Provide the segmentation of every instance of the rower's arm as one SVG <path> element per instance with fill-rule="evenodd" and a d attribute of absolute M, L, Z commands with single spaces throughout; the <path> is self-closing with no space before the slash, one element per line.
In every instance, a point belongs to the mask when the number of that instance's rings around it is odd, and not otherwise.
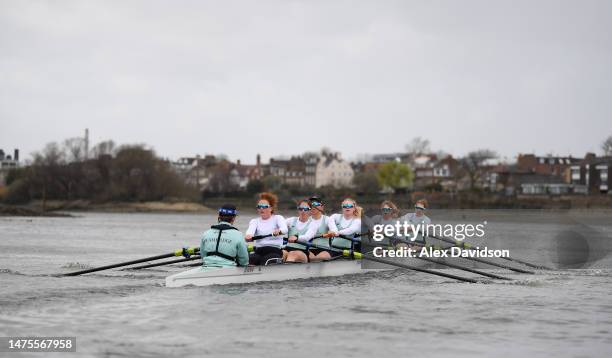
<path fill-rule="evenodd" d="M 280 229 L 281 234 L 285 235 L 288 233 L 288 229 L 287 222 L 283 216 L 279 215 L 277 215 L 277 224 L 279 231 Z"/>
<path fill-rule="evenodd" d="M 249 224 L 248 228 L 246 232 L 246 235 L 255 236 L 255 234 L 257 227 L 257 219 L 252 219 Z"/>
<path fill-rule="evenodd" d="M 351 235 L 360 232 L 361 228 L 361 220 L 359 219 L 355 219 L 350 226 L 346 228 L 339 231 L 337 232 L 341 235 Z"/>
<path fill-rule="evenodd" d="M 337 226 L 335 222 L 335 216 L 339 214 L 334 214 L 329 217 L 328 218 L 328 223 L 327 221 L 328 228 L 330 232 L 338 232 L 338 230 Z"/>
<path fill-rule="evenodd" d="M 308 229 L 305 234 L 301 235 L 298 236 L 298 241 L 303 243 L 307 243 L 307 242 L 315 237 L 317 233 L 318 229 L 318 227 L 311 222 L 309 225 Z"/>

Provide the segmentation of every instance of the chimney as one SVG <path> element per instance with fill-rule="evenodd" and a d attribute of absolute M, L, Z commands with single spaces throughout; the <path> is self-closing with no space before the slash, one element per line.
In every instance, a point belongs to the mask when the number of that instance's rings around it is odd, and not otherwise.
<path fill-rule="evenodd" d="M 18 162 L 19 160 L 19 151 L 18 149 L 14 149 L 14 161 Z"/>
<path fill-rule="evenodd" d="M 85 136 L 84 141 L 85 147 L 84 149 L 85 151 L 84 156 L 85 154 L 85 159 L 88 159 L 89 151 L 89 131 L 87 127 L 85 130 Z"/>
<path fill-rule="evenodd" d="M 260 154 L 257 154 L 256 159 L 256 165 L 259 167 L 261 163 L 261 158 Z"/>

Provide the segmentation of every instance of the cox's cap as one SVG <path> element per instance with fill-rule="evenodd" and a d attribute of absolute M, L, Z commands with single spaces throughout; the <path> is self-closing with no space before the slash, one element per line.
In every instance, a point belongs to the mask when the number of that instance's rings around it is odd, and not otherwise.
<path fill-rule="evenodd" d="M 218 211 L 219 215 L 228 216 L 235 216 L 239 213 L 238 212 L 235 205 L 229 204 L 224 204 Z"/>

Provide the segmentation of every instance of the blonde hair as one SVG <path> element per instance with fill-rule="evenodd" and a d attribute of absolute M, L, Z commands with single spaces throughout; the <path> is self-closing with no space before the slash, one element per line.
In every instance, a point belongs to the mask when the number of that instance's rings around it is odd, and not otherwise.
<path fill-rule="evenodd" d="M 350 201 L 353 203 L 355 211 L 354 212 L 354 216 L 360 218 L 361 218 L 363 212 L 363 208 L 359 206 L 355 200 L 351 198 L 346 198 L 341 202 Z"/>
<path fill-rule="evenodd" d="M 274 194 L 270 192 L 263 192 L 259 194 L 259 200 L 267 200 L 270 205 L 273 213 L 278 203 L 278 197 Z"/>
<path fill-rule="evenodd" d="M 382 208 L 386 206 L 390 207 L 392 210 L 393 217 L 397 218 L 399 215 L 399 209 L 392 201 L 388 200 L 384 200 L 381 204 L 381 208 Z"/>

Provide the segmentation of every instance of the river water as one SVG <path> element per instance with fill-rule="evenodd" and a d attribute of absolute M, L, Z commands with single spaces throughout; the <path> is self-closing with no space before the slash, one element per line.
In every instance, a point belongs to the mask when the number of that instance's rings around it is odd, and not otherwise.
<path fill-rule="evenodd" d="M 341 277 L 229 286 L 166 288 L 163 283 L 166 276 L 185 268 L 169 267 L 139 271 L 112 270 L 76 277 L 55 277 L 51 274 L 171 252 L 180 247 L 198 245 L 199 236 L 215 219 L 209 215 L 181 214 L 135 214 L 77 213 L 75 218 L 0 217 L 0 336 L 77 336 L 77 353 L 17 353 L 12 356 L 166 357 L 170 356 L 265 357 L 357 356 L 523 356 L 608 357 L 612 355 L 612 258 L 609 254 L 612 232 L 610 216 L 585 213 L 571 223 L 554 213 L 526 214 L 532 220 L 519 220 L 514 212 L 489 219 L 488 246 L 511 249 L 512 256 L 559 268 L 553 271 L 537 271 L 535 275 L 517 274 L 498 268 L 489 271 L 515 279 L 511 281 L 468 284 L 426 274 L 402 270 L 378 272 Z M 236 226 L 246 229 L 247 218 L 240 218 Z M 443 271 L 473 277 L 456 270 Z"/>

